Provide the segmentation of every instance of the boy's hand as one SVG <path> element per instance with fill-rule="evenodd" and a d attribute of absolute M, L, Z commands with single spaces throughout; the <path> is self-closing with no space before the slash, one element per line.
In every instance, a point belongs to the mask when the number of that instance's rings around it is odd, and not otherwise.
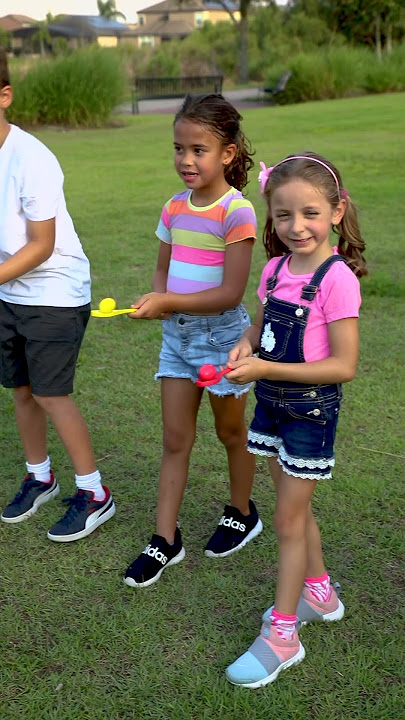
<path fill-rule="evenodd" d="M 137 302 L 130 306 L 136 308 L 136 312 L 129 314 L 129 317 L 136 319 L 164 319 L 170 316 L 171 312 L 168 301 L 168 297 L 166 293 L 160 293 L 152 292 L 142 296 Z"/>
<path fill-rule="evenodd" d="M 249 357 L 245 356 L 244 358 L 236 361 L 229 360 L 226 366 L 231 368 L 231 372 L 227 373 L 225 377 L 230 383 L 243 384 L 258 380 L 259 379 L 265 377 L 267 367 L 268 363 L 267 362 L 256 357 Z"/>
<path fill-rule="evenodd" d="M 229 361 L 235 361 L 240 360 L 246 357 L 250 357 L 253 355 L 253 351 L 252 346 L 250 342 L 246 337 L 242 337 L 234 347 L 230 350 L 228 357 L 228 367 L 229 365 Z"/>

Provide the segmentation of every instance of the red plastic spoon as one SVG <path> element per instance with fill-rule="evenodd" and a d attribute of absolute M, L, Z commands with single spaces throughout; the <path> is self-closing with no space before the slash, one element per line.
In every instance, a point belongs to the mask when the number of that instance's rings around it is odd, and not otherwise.
<path fill-rule="evenodd" d="M 222 370 L 218 371 L 214 365 L 210 364 L 204 364 L 200 369 L 198 373 L 198 379 L 195 384 L 200 387 L 204 387 L 218 383 L 225 374 L 231 371 L 231 368 L 225 368 Z"/>

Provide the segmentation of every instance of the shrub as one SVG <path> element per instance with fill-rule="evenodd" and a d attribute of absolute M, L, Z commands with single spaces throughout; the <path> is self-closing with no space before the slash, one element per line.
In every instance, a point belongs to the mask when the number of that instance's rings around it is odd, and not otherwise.
<path fill-rule="evenodd" d="M 329 50 L 322 49 L 312 53 L 299 53 L 284 64 L 278 63 L 267 72 L 265 79 L 267 85 L 274 85 L 283 70 L 289 69 L 292 73 L 285 92 L 277 96 L 276 101 L 282 104 L 351 96 L 373 92 L 399 91 L 405 89 L 405 49 L 401 47 L 397 48 L 380 62 L 372 51 L 365 48 L 336 47 Z"/>
<path fill-rule="evenodd" d="M 393 91 L 400 91 L 405 89 L 405 45 L 395 47 L 391 55 L 384 55 L 381 61 L 377 60 L 376 55 L 371 59 L 366 72 L 364 86 L 365 90 L 370 93 L 379 93 Z"/>
<path fill-rule="evenodd" d="M 68 56 L 36 63 L 24 75 L 21 73 L 12 78 L 14 89 L 14 101 L 8 113 L 9 120 L 23 126 L 33 126 L 45 124 L 68 126 L 96 127 L 105 124 L 113 110 L 124 96 L 126 87 L 126 77 L 122 67 L 121 56 L 113 50 L 93 46 L 75 52 Z"/>
<path fill-rule="evenodd" d="M 145 62 L 143 70 L 143 74 L 148 77 L 176 77 L 181 75 L 180 68 L 180 62 L 176 57 L 161 50 L 158 50 L 152 54 Z"/>
<path fill-rule="evenodd" d="M 219 72 L 229 79 L 237 76 L 237 67 L 235 63 L 235 58 L 239 58 L 239 48 L 240 38 L 238 29 L 228 22 L 219 22 L 215 24 L 206 22 L 201 29 L 194 32 L 182 41 L 178 42 L 176 46 L 183 74 L 207 74 Z"/>

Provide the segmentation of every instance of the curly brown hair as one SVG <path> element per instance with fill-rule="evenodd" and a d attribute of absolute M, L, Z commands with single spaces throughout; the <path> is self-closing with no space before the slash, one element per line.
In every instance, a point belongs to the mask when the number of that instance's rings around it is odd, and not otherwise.
<path fill-rule="evenodd" d="M 267 207 L 267 219 L 263 234 L 263 241 L 268 259 L 283 255 L 288 251 L 275 232 L 273 220 L 271 213 L 271 196 L 275 189 L 294 179 L 301 179 L 309 183 L 321 191 L 333 209 L 337 207 L 343 196 L 346 203 L 345 212 L 341 221 L 338 225 L 332 227 L 333 232 L 339 236 L 338 245 L 338 253 L 345 258 L 350 269 L 359 277 L 368 274 L 365 260 L 363 256 L 365 244 L 360 232 L 357 216 L 356 206 L 344 188 L 340 174 L 336 167 L 324 157 L 311 151 L 299 152 L 299 157 L 292 155 L 287 158 L 288 162 L 282 162 L 275 166 L 269 175 L 264 191 Z M 337 185 L 332 173 L 336 176 Z M 327 165 L 331 172 L 323 165 Z"/>
<path fill-rule="evenodd" d="M 0 89 L 10 85 L 10 81 L 8 68 L 7 55 L 4 49 L 0 47 Z"/>
<path fill-rule="evenodd" d="M 175 116 L 174 125 L 181 119 L 208 126 L 216 136 L 220 139 L 224 146 L 231 144 L 236 144 L 236 153 L 232 162 L 224 168 L 224 175 L 227 182 L 232 186 L 241 191 L 248 183 L 248 172 L 255 166 L 252 158 L 253 152 L 249 141 L 243 132 L 240 125 L 242 117 L 232 104 L 220 94 L 207 94 L 203 95 L 187 95 L 182 105 Z"/>

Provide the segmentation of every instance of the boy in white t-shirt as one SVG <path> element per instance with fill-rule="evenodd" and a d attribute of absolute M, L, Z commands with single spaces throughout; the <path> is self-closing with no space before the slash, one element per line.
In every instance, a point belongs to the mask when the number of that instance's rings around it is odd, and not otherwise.
<path fill-rule="evenodd" d="M 69 507 L 64 516 L 48 531 L 48 539 L 59 542 L 70 542 L 86 536 L 115 514 L 115 506 L 109 489 L 101 484 L 86 423 L 71 397 L 77 357 L 90 314 L 90 279 L 89 264 L 67 210 L 63 190 L 63 174 L 55 156 L 37 138 L 6 122 L 5 111 L 13 102 L 5 51 L 0 50 L 0 382 L 5 387 L 13 389 L 16 420 L 24 448 L 28 473 L 15 497 L 3 510 L 1 520 L 7 523 L 17 523 L 33 515 L 41 505 L 59 494 L 59 488 L 51 469 L 47 448 L 47 416 L 51 420 L 73 464 L 77 489 L 76 494 L 68 499 Z"/>

